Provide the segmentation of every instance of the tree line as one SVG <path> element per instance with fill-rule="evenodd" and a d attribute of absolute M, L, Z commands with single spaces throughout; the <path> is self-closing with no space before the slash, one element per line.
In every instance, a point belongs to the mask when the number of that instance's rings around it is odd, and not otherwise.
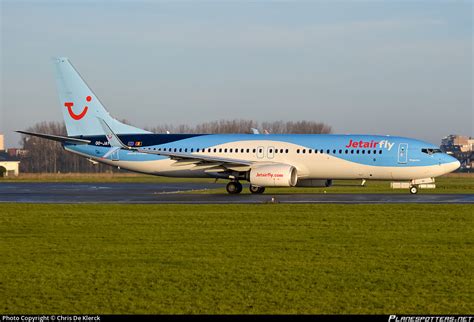
<path fill-rule="evenodd" d="M 94 164 L 85 158 L 81 157 L 72 153 L 64 152 L 62 146 L 57 142 L 47 140 L 32 136 L 22 135 L 21 142 L 21 148 L 27 152 L 21 155 L 20 171 L 34 173 L 76 173 L 80 172 L 89 173 L 98 173 L 120 171 L 113 167 L 101 164 Z M 281 134 L 285 133 L 304 134 L 327 134 L 332 132 L 331 126 L 323 123 L 311 121 L 293 121 L 258 122 L 250 120 L 222 120 L 207 122 L 195 125 L 179 124 L 180 125 L 166 124 L 146 129 L 156 134 L 173 133 L 207 133 L 211 134 L 228 133 L 252 133 L 252 128 L 258 129 L 261 134 L 266 133 Z M 41 122 L 29 127 L 26 131 L 65 136 L 67 135 L 66 128 L 62 122 Z"/>

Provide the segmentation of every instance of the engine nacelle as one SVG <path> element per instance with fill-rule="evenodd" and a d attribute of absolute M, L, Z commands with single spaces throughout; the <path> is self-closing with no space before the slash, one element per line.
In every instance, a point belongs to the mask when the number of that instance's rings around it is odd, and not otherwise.
<path fill-rule="evenodd" d="M 330 179 L 326 180 L 318 179 L 301 179 L 303 180 L 298 180 L 297 187 L 330 187 L 332 184 L 332 180 Z"/>
<path fill-rule="evenodd" d="M 297 171 L 295 167 L 289 165 L 283 164 L 276 164 L 272 165 L 264 165 L 255 167 L 250 170 L 249 179 L 250 183 L 257 186 L 264 187 L 286 187 L 295 186 L 298 180 L 297 177 Z"/>

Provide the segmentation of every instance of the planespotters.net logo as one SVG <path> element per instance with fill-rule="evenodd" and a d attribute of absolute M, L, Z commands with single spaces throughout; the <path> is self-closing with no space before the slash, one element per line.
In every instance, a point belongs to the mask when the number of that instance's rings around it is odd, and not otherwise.
<path fill-rule="evenodd" d="M 474 322 L 474 316 L 404 316 L 390 315 L 387 322 Z"/>

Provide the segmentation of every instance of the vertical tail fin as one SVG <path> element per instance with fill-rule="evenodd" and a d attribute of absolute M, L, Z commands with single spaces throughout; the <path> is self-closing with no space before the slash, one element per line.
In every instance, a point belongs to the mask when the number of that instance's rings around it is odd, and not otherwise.
<path fill-rule="evenodd" d="M 105 120 L 114 133 L 119 134 L 127 134 L 150 133 L 150 132 L 124 124 L 113 118 L 107 111 L 96 96 L 81 77 L 66 57 L 54 58 L 54 64 L 59 97 L 67 132 L 69 136 L 91 135 L 105 135 L 98 118 Z"/>

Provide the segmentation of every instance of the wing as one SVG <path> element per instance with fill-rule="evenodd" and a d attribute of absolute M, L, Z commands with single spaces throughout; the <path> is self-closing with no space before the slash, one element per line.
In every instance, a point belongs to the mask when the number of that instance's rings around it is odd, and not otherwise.
<path fill-rule="evenodd" d="M 190 153 L 186 153 L 162 151 L 153 150 L 145 148 L 135 148 L 134 150 L 141 153 L 159 155 L 166 156 L 173 160 L 177 160 L 175 166 L 181 166 L 193 164 L 195 165 L 195 169 L 204 169 L 209 172 L 222 172 L 227 170 L 242 171 L 247 171 L 256 162 L 242 159 L 225 158 L 214 156 L 210 156 Z"/>

